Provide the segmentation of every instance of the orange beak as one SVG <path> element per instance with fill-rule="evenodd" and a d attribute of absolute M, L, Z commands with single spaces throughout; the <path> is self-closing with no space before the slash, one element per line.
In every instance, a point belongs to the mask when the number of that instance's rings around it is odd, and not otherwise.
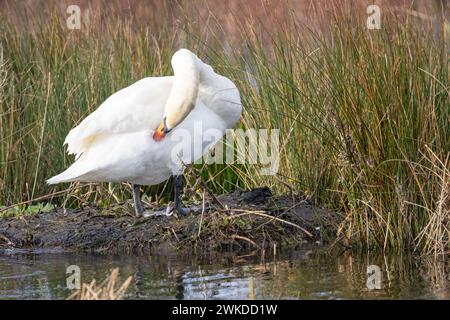
<path fill-rule="evenodd" d="M 164 138 L 166 134 L 165 131 L 165 127 L 164 122 L 161 122 L 158 127 L 155 131 L 153 135 L 153 139 L 156 141 L 160 141 Z"/>

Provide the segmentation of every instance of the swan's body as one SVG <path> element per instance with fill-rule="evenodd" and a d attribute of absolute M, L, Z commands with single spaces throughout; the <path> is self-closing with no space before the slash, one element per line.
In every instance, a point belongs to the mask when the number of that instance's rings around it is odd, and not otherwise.
<path fill-rule="evenodd" d="M 182 48 L 172 57 L 172 65 L 174 69 L 174 76 L 145 78 L 113 94 L 95 111 L 86 118 L 76 127 L 70 131 L 65 141 L 68 146 L 68 152 L 76 155 L 76 161 L 64 172 L 48 180 L 50 184 L 73 181 L 92 182 L 130 182 L 134 184 L 154 185 L 182 172 L 184 163 L 192 163 L 198 159 L 222 137 L 212 139 L 201 136 L 207 129 L 215 129 L 224 134 L 226 129 L 233 127 L 240 119 L 241 107 L 239 93 L 232 81 L 215 73 L 211 67 L 204 63 L 188 50 Z M 171 138 L 180 135 L 190 135 L 193 141 L 201 141 L 202 149 L 192 150 L 192 155 L 185 155 L 178 159 L 174 159 L 172 151 L 179 142 Z M 159 124 L 165 128 L 165 132 L 154 132 Z M 197 130 L 200 124 L 201 131 Z"/>

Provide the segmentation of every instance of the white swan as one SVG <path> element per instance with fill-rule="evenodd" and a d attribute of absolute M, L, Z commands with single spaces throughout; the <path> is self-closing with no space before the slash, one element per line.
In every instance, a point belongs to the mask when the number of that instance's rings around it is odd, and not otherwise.
<path fill-rule="evenodd" d="M 181 49 L 174 54 L 171 61 L 175 76 L 145 78 L 113 94 L 67 135 L 65 142 L 68 146 L 68 154 L 76 154 L 76 160 L 67 170 L 47 180 L 49 184 L 74 181 L 89 182 L 132 182 L 136 214 L 140 216 L 144 212 L 140 197 L 140 185 L 154 185 L 166 180 L 173 175 L 175 179 L 175 209 L 183 213 L 180 200 L 181 174 L 185 163 L 192 163 L 198 159 L 222 137 L 227 129 L 233 127 L 239 120 L 242 109 L 238 90 L 232 81 L 214 72 L 212 68 L 187 49 Z M 204 133 L 213 129 L 219 134 L 205 136 Z M 175 151 L 181 147 L 185 153 Z M 200 148 L 194 146 L 200 142 Z"/>

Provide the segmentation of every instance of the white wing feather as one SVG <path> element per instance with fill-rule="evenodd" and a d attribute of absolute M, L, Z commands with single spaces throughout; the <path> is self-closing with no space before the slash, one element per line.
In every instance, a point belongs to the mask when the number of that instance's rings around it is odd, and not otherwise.
<path fill-rule="evenodd" d="M 70 131 L 65 140 L 64 144 L 68 144 L 68 154 L 74 154 L 78 157 L 90 147 L 96 140 L 104 135 L 120 133 L 128 133 L 146 130 L 151 130 L 157 127 L 163 116 L 164 106 L 172 87 L 173 77 L 149 77 L 141 80 L 125 88 L 120 90 L 112 95 L 100 105 L 98 109 L 85 118 L 81 123 Z"/>

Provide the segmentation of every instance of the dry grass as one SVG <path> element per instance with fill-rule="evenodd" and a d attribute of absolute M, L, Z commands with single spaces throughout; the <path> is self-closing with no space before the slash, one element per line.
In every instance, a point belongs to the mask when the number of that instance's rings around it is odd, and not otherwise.
<path fill-rule="evenodd" d="M 134 277 L 130 276 L 121 284 L 119 284 L 119 268 L 114 268 L 116 269 L 112 269 L 111 273 L 104 281 L 97 285 L 95 278 L 89 283 L 83 283 L 81 288 L 69 296 L 66 300 L 122 300 L 127 289 L 131 282 Z"/>

